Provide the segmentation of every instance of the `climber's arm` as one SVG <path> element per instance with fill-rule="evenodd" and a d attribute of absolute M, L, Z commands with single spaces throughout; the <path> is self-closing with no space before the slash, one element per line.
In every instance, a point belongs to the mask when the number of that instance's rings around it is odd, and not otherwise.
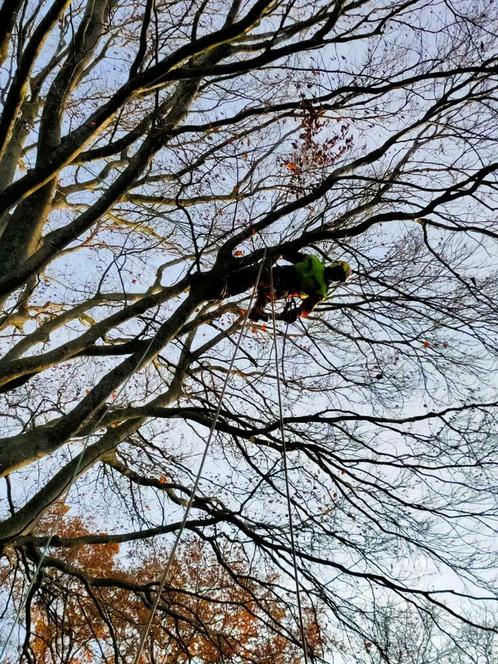
<path fill-rule="evenodd" d="M 307 317 L 313 310 L 323 299 L 320 295 L 312 295 L 307 298 L 303 300 L 300 306 L 297 311 L 299 317 Z"/>
<path fill-rule="evenodd" d="M 287 261 L 294 264 L 304 261 L 306 258 L 306 254 L 292 249 L 282 252 L 282 258 Z"/>
<path fill-rule="evenodd" d="M 320 295 L 313 295 L 303 300 L 301 305 L 297 308 L 286 311 L 278 317 L 288 323 L 293 323 L 299 318 L 304 318 L 308 317 L 313 310 L 323 299 Z"/>

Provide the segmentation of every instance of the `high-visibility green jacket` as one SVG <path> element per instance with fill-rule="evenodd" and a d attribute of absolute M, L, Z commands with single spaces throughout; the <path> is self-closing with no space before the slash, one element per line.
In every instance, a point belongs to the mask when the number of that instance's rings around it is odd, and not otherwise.
<path fill-rule="evenodd" d="M 311 296 L 315 296 L 321 299 L 326 299 L 328 287 L 325 280 L 324 271 L 325 267 L 323 262 L 313 255 L 303 255 L 303 259 L 295 263 L 295 268 L 298 276 L 300 293 L 299 291 L 299 297 L 303 299 Z"/>

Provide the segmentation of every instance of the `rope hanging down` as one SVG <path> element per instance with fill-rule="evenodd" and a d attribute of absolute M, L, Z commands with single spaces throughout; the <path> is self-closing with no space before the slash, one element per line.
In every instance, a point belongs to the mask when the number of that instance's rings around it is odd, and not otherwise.
<path fill-rule="evenodd" d="M 21 614 L 24 609 L 36 582 L 42 566 L 45 560 L 53 538 L 56 535 L 54 530 L 49 536 L 43 548 L 39 559 L 25 595 L 20 603 L 11 627 L 7 635 L 0 653 L 0 662 L 3 662 L 3 658 L 11 639 L 14 630 L 17 624 L 19 624 Z M 92 435 L 90 432 L 86 437 L 76 465 L 66 488 L 61 495 L 68 495 L 78 475 L 87 449 Z M 116 393 L 115 400 L 117 400 L 127 385 L 131 378 L 136 374 L 134 370 L 124 381 Z M 154 334 L 146 347 L 136 367 L 140 367 L 155 339 Z M 108 412 L 105 408 L 103 412 L 94 425 L 96 430 Z M 149 323 L 146 329 L 152 324 Z"/>
<path fill-rule="evenodd" d="M 182 521 L 169 556 L 163 573 L 160 582 L 146 627 L 141 637 L 138 650 L 132 664 L 138 664 L 144 648 L 145 642 L 149 633 L 170 568 L 177 549 L 196 495 L 212 438 L 217 424 L 229 378 L 234 364 L 239 347 L 244 337 L 250 312 L 256 291 L 259 284 L 262 270 L 265 263 L 267 249 L 265 248 L 255 284 L 252 292 L 247 310 L 241 327 L 230 363 L 222 385 L 222 388 L 213 420 L 209 432 L 194 484 L 188 501 Z"/>
<path fill-rule="evenodd" d="M 282 453 L 286 492 L 291 546 L 294 576 L 296 592 L 301 640 L 303 651 L 304 663 L 308 664 L 308 658 L 304 625 L 300 589 L 294 533 L 292 514 L 292 507 L 288 474 L 287 451 L 284 427 L 284 423 L 280 379 L 279 360 L 277 342 L 276 327 L 275 304 L 273 294 L 273 280 L 272 271 L 270 268 L 270 280 L 272 311 L 273 335 L 273 343 L 275 360 L 280 427 L 279 425 L 282 445 Z"/>

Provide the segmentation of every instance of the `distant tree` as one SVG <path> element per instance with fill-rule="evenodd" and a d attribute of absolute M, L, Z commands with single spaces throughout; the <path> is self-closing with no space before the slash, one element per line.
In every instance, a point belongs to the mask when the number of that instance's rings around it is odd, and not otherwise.
<path fill-rule="evenodd" d="M 431 664 L 437 662 L 441 664 L 496 664 L 498 660 L 498 652 L 495 634 L 476 629 L 467 625 L 462 627 L 456 634 L 444 634 L 444 628 L 441 632 L 440 614 L 437 610 L 430 613 L 422 613 L 409 609 L 400 612 L 397 606 L 387 606 L 380 609 L 376 624 L 376 633 L 373 641 L 365 640 L 363 652 L 358 654 L 358 662 L 380 663 L 387 661 L 397 664 Z M 382 644 L 381 650 L 377 648 L 376 644 Z"/>
<path fill-rule="evenodd" d="M 51 532 L 56 528 L 60 538 L 70 542 L 78 538 L 81 544 L 59 549 L 58 555 L 51 559 L 50 567 L 40 579 L 28 618 L 29 637 L 24 642 L 23 659 L 46 664 L 67 662 L 110 661 L 131 661 L 150 614 L 151 601 L 168 552 L 163 549 L 148 553 L 130 551 L 125 565 L 118 555 L 118 543 L 83 544 L 92 532 L 80 517 L 66 518 L 67 506 L 56 503 L 54 511 L 43 519 L 39 529 Z M 237 662 L 255 658 L 262 663 L 284 663 L 299 661 L 301 654 L 300 645 L 289 638 L 293 629 L 289 613 L 276 591 L 278 580 L 275 574 L 261 579 L 267 588 L 262 593 L 252 579 L 243 557 L 235 556 L 229 571 L 220 565 L 204 543 L 190 540 L 173 562 L 158 612 L 140 661 L 155 662 L 168 650 L 168 661 L 182 663 L 194 660 L 205 663 L 227 660 Z M 306 634 L 313 651 L 320 652 L 320 630 L 315 614 L 308 610 L 306 614 Z M 21 600 L 22 588 L 15 583 L 17 601 Z"/>
<path fill-rule="evenodd" d="M 204 661 L 278 661 L 301 657 L 293 552 L 296 556 L 310 658 L 327 662 L 396 661 L 384 629 L 386 607 L 391 607 L 389 635 L 404 628 L 406 615 L 433 616 L 429 646 L 462 636 L 486 639 L 495 632 L 497 494 L 496 447 L 498 131 L 498 15 L 489 0 L 255 0 L 248 2 L 139 0 L 5 0 L 0 10 L 0 300 L 0 392 L 3 432 L 0 442 L 2 587 L 0 646 L 11 660 L 73 662 L 86 658 L 130 662 L 152 604 L 193 488 L 210 427 L 214 434 L 171 576 L 167 578 L 144 657 L 204 657 Z M 224 298 L 223 283 L 238 270 L 275 262 L 292 249 L 350 262 L 355 276 L 339 286 L 305 323 L 244 324 L 252 291 Z M 283 403 L 294 543 L 289 526 L 277 389 L 277 367 Z M 245 333 L 228 374 L 239 332 Z M 72 511 L 53 517 L 62 502 Z"/>

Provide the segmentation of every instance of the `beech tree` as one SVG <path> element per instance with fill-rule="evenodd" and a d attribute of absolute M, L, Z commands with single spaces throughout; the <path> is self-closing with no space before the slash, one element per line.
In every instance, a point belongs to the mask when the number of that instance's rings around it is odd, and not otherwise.
<path fill-rule="evenodd" d="M 260 662 L 265 661 L 403 662 L 400 631 L 420 629 L 427 647 L 416 650 L 423 664 L 451 642 L 451 662 L 492 662 L 496 614 L 496 370 L 498 331 L 496 244 L 498 18 L 493 0 L 277 0 L 169 2 L 165 0 L 5 0 L 0 10 L 1 111 L 0 124 L 0 359 L 2 515 L 0 526 L 2 589 L 2 653 L 13 662 L 133 661 L 151 615 L 142 661 Z M 349 262 L 354 271 L 305 322 L 248 323 L 247 311 L 256 288 L 229 298 L 218 285 L 239 269 L 274 264 L 290 249 Z"/>

